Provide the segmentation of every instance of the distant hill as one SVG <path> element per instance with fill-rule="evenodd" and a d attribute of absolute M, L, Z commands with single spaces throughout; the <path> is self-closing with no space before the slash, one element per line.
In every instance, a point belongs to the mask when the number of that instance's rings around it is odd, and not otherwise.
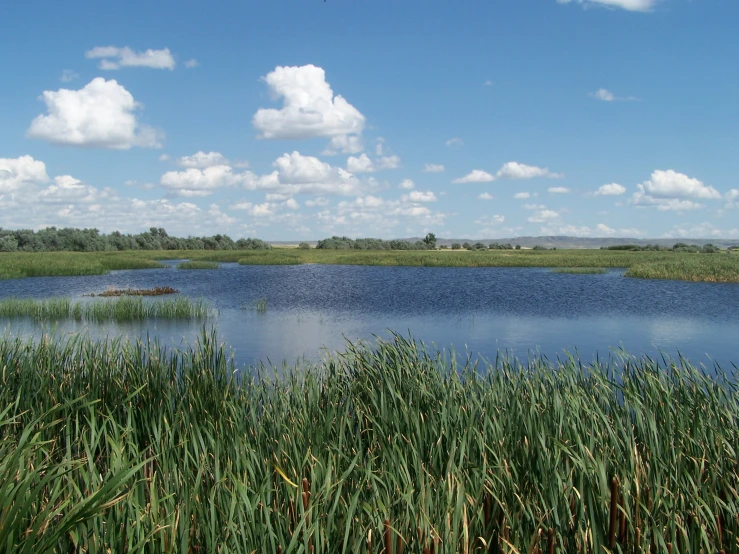
<path fill-rule="evenodd" d="M 670 247 L 679 242 L 702 246 L 708 243 L 724 248 L 731 246 L 739 246 L 739 239 L 729 240 L 725 239 L 705 238 L 692 239 L 684 238 L 658 238 L 647 239 L 625 238 L 597 238 L 562 236 L 526 236 L 522 237 L 487 239 L 447 239 L 437 238 L 437 245 L 450 245 L 455 242 L 462 244 L 466 242 L 472 243 L 481 242 L 487 245 L 494 242 L 505 244 L 518 245 L 529 248 L 538 245 L 550 248 L 554 247 L 565 249 L 598 249 L 604 246 L 609 246 L 631 244 L 637 245 L 656 244 Z M 422 240 L 423 237 L 414 237 L 401 240 L 413 241 Z"/>
<path fill-rule="evenodd" d="M 539 236 L 535 237 L 525 236 L 524 237 L 485 239 L 473 239 L 437 238 L 437 245 L 450 245 L 456 242 L 462 244 L 466 242 L 473 244 L 477 242 L 481 242 L 487 245 L 495 242 L 503 244 L 519 245 L 526 248 L 531 248 L 537 245 L 549 248 L 554 247 L 564 249 L 598 249 L 604 246 L 609 246 L 631 244 L 637 245 L 656 244 L 661 246 L 670 247 L 679 242 L 701 246 L 710 243 L 722 248 L 726 248 L 730 246 L 739 246 L 739 239 L 732 240 L 728 239 L 702 238 L 695 239 L 687 238 L 659 238 L 647 239 L 625 238 L 599 238 L 560 236 Z M 275 246 L 297 246 L 300 241 L 266 241 Z M 423 236 L 398 239 L 413 242 L 423 240 Z M 305 241 L 315 247 L 317 241 Z"/>

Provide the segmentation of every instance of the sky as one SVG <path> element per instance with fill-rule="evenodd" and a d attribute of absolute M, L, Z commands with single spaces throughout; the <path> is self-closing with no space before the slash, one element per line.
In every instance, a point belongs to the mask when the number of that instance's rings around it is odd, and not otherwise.
<path fill-rule="evenodd" d="M 31 0 L 0 5 L 0 228 L 74 227 L 135 233 L 159 226 L 176 236 L 226 235 L 280 241 L 314 240 L 334 235 L 388 238 L 423 236 L 476 239 L 550 235 L 649 238 L 739 238 L 739 2 L 727 0 L 276 0 L 261 2 L 126 1 L 122 2 Z"/>

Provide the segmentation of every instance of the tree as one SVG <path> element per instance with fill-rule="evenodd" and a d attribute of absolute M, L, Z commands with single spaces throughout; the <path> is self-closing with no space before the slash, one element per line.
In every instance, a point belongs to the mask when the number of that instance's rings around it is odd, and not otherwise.
<path fill-rule="evenodd" d="M 301 242 L 298 247 L 300 249 L 310 249 L 311 247 L 309 243 L 305 242 Z"/>
<path fill-rule="evenodd" d="M 423 240 L 423 241 L 426 245 L 428 248 L 432 249 L 436 247 L 436 238 L 434 233 L 428 233 Z"/>
<path fill-rule="evenodd" d="M 452 243 L 451 248 L 454 250 L 458 250 L 462 248 L 461 244 L 457 242 L 453 242 L 455 243 Z"/>

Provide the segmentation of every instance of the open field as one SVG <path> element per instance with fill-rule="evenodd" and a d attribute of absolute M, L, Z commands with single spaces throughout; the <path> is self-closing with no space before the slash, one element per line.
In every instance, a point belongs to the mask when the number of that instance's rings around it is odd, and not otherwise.
<path fill-rule="evenodd" d="M 536 359 L 525 365 L 500 357 L 494 367 L 458 366 L 402 337 L 372 346 L 353 346 L 318 366 L 287 369 L 280 376 L 267 369 L 236 373 L 213 331 L 186 353 L 165 352 L 154 343 L 95 342 L 82 338 L 28 342 L 5 337 L 0 340 L 0 357 L 4 365 L 0 380 L 0 541 L 4 552 L 134 552 L 427 552 L 539 552 L 581 552 L 669 552 L 691 553 L 739 549 L 739 503 L 738 496 L 739 395 L 737 378 L 720 373 L 715 379 L 684 363 L 662 365 L 644 358 L 582 367 L 576 358 L 554 363 Z"/>
<path fill-rule="evenodd" d="M 85 302 L 74 302 L 67 298 L 32 299 L 28 298 L 11 298 L 0 300 L 0 318 L 27 317 L 41 321 L 68 319 L 92 321 L 128 321 L 157 318 L 176 319 L 196 319 L 207 318 L 208 308 L 203 300 L 192 300 L 186 297 L 153 301 L 147 301 L 139 296 L 132 297 L 123 296 L 112 300 L 97 300 Z"/>
<path fill-rule="evenodd" d="M 724 252 L 713 254 L 670 252 L 591 250 L 517 250 L 472 252 L 466 251 L 378 251 L 281 248 L 272 250 L 254 251 L 223 250 L 217 251 L 140 251 L 85 253 L 60 252 L 52 253 L 0 253 L 0 278 L 15 278 L 48 275 L 84 275 L 105 273 L 111 270 L 161 267 L 157 260 L 188 258 L 194 262 L 237 262 L 249 265 L 287 265 L 309 263 L 363 265 L 448 267 L 539 267 L 562 268 L 626 268 L 628 277 L 717 282 L 739 282 L 739 254 Z"/>

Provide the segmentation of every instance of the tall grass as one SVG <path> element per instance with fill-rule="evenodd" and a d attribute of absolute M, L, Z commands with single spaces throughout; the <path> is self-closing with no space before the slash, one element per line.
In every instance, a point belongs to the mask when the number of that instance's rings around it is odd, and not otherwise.
<path fill-rule="evenodd" d="M 139 296 L 133 297 L 123 296 L 115 299 L 84 302 L 73 302 L 67 298 L 53 298 L 40 300 L 31 298 L 20 299 L 14 298 L 0 300 L 0 317 L 29 317 L 36 320 L 76 319 L 94 321 L 124 321 L 154 318 L 181 319 L 193 319 L 208 317 L 208 307 L 204 300 L 192 300 L 186 297 L 153 301 L 147 301 Z"/>
<path fill-rule="evenodd" d="M 206 261 L 187 261 L 179 264 L 177 266 L 178 269 L 220 269 L 220 264 L 216 262 Z"/>
<path fill-rule="evenodd" d="M 555 273 L 572 274 L 604 274 L 608 272 L 607 268 L 587 267 L 570 267 L 568 268 L 552 268 L 551 271 Z"/>
<path fill-rule="evenodd" d="M 35 253 L 0 253 L 0 279 L 38 276 L 77 275 L 101 274 L 114 269 L 133 269 L 163 267 L 157 260 L 189 258 L 193 262 L 238 262 L 245 265 L 293 265 L 307 263 L 396 266 L 453 267 L 534 267 L 567 268 L 628 268 L 626 275 L 634 277 L 739 283 L 739 256 L 726 253 L 710 254 L 659 251 L 565 250 L 548 251 L 526 250 L 484 251 L 480 252 L 454 251 L 377 251 L 276 248 L 268 251 L 138 251 L 79 253 L 73 252 Z"/>
<path fill-rule="evenodd" d="M 663 362 L 644 358 L 583 365 L 577 359 L 517 361 L 501 357 L 489 368 L 469 361 L 459 364 L 402 336 L 373 346 L 353 345 L 320 364 L 278 374 L 264 367 L 239 373 L 213 331 L 187 352 L 168 352 L 151 342 L 92 341 L 82 338 L 28 342 L 0 339 L 2 420 L 2 463 L 9 459 L 36 482 L 37 508 L 3 521 L 5 552 L 17 552 L 34 541 L 33 552 L 110 551 L 203 552 L 426 552 L 522 552 L 548 551 L 550 538 L 557 552 L 647 552 L 691 552 L 735 552 L 739 546 L 738 496 L 739 396 L 736 379 L 723 373 L 713 378 L 682 360 Z M 73 505 L 109 485 L 107 501 L 73 521 L 37 515 L 40 506 Z M 29 493 L 9 488 L 0 501 L 0 510 L 28 504 Z M 39 441 L 33 460 L 15 454 L 25 433 Z"/>

